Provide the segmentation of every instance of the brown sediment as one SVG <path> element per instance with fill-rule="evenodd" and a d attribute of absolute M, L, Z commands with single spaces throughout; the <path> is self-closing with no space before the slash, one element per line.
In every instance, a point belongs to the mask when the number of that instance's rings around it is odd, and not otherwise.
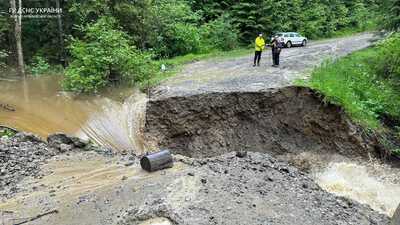
<path fill-rule="evenodd" d="M 244 92 L 212 93 L 178 97 L 164 98 L 149 101 L 146 114 L 146 126 L 145 130 L 147 139 L 161 147 L 168 148 L 177 153 L 193 157 L 207 157 L 219 155 L 234 150 L 247 150 L 270 153 L 274 155 L 280 155 L 290 153 L 312 152 L 323 153 L 328 152 L 367 158 L 369 153 L 376 154 L 379 150 L 379 146 L 375 138 L 365 134 L 361 128 L 349 120 L 341 107 L 324 102 L 321 96 L 308 88 L 292 86 L 256 92 Z"/>

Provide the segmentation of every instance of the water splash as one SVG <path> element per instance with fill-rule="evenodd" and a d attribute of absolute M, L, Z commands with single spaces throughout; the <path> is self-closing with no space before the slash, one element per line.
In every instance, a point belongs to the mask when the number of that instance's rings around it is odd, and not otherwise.
<path fill-rule="evenodd" d="M 144 127 L 145 109 L 147 100 L 145 94 L 138 92 L 136 92 L 121 103 L 107 98 L 100 99 L 90 104 L 95 104 L 100 110 L 90 114 L 89 118 L 77 133 L 77 136 L 90 139 L 101 145 L 117 151 L 128 151 L 138 153 L 142 153 L 145 147 L 142 132 Z"/>
<path fill-rule="evenodd" d="M 373 209 L 379 212 L 392 216 L 400 202 L 400 185 L 393 182 L 395 178 L 399 176 L 398 171 L 392 171 L 392 169 L 384 165 L 372 163 L 372 166 L 361 165 L 353 162 L 331 162 L 327 168 L 313 172 L 316 182 L 324 189 L 329 192 L 342 196 L 350 198 L 364 204 L 368 204 Z"/>
<path fill-rule="evenodd" d="M 133 151 L 137 153 L 143 152 L 145 145 L 143 139 L 142 132 L 145 117 L 146 95 L 142 93 L 138 90 L 130 87 L 114 87 L 110 90 L 106 90 L 98 95 L 86 95 L 77 96 L 70 93 L 60 92 L 60 80 L 63 78 L 59 76 L 43 76 L 39 77 L 30 77 L 24 80 L 8 81 L 0 81 L 0 103 L 10 105 L 17 110 L 13 111 L 0 110 L 0 123 L 17 129 L 23 131 L 31 132 L 39 135 L 44 138 L 53 133 L 60 132 L 79 136 L 84 138 L 88 138 L 98 144 L 112 149 L 118 151 Z"/>

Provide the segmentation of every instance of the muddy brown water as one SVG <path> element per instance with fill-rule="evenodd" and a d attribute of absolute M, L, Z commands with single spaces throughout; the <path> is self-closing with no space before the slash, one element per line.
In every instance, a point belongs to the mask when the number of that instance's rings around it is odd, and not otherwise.
<path fill-rule="evenodd" d="M 61 91 L 61 76 L 52 76 L 30 77 L 24 80 L 20 79 L 0 79 L 0 105 L 0 124 L 12 127 L 22 131 L 32 132 L 46 138 L 49 134 L 57 132 L 62 132 L 93 140 L 99 144 L 116 150 L 141 152 L 144 148 L 144 143 L 141 137 L 141 128 L 143 124 L 144 111 L 147 97 L 138 90 L 127 87 L 119 87 L 112 90 L 106 90 L 97 95 L 85 96 L 74 96 L 73 94 Z"/>
<path fill-rule="evenodd" d="M 38 78 L 30 77 L 25 80 L 13 79 L 0 80 L 0 106 L 0 123 L 21 130 L 38 134 L 44 138 L 49 134 L 57 132 L 63 132 L 93 140 L 99 144 L 117 150 L 124 150 L 142 152 L 148 147 L 142 136 L 142 132 L 144 125 L 144 114 L 147 100 L 145 95 L 134 89 L 125 87 L 120 87 L 107 90 L 94 96 L 76 96 L 61 91 L 60 84 L 61 77 L 55 76 L 43 76 Z M 391 170 L 379 164 L 373 163 L 358 164 L 349 160 L 327 160 L 324 167 L 312 168 L 312 176 L 321 187 L 332 193 L 351 198 L 363 203 L 370 205 L 373 209 L 391 216 L 400 200 L 400 189 L 398 177 L 399 170 Z M 151 224 L 166 224 L 170 223 L 162 218 L 155 221 L 147 221 Z M 112 175 L 119 180 L 122 173 Z M 307 160 L 312 160 L 315 156 L 307 156 Z M 93 169 L 97 175 L 98 164 Z M 85 170 L 80 170 L 79 174 L 84 173 Z M 55 167 L 63 168 L 62 164 Z M 73 165 L 74 169 L 80 168 Z"/>

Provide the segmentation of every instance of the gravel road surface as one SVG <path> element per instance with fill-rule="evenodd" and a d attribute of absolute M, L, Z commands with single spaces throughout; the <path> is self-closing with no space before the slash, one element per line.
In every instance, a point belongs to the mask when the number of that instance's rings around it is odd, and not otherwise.
<path fill-rule="evenodd" d="M 307 78 L 314 67 L 319 65 L 325 60 L 344 56 L 350 53 L 367 47 L 380 37 L 372 33 L 364 33 L 349 37 L 312 42 L 306 47 L 296 47 L 283 49 L 281 55 L 281 66 L 277 68 L 272 67 L 272 55 L 269 47 L 263 53 L 262 59 L 260 67 L 253 67 L 253 55 L 244 56 L 232 59 L 213 59 L 192 63 L 185 66 L 179 74 L 167 80 L 152 90 L 152 98 L 160 98 L 178 96 L 183 96 L 213 92 L 225 92 L 258 91 L 271 88 L 276 88 L 291 85 L 297 79 L 303 79 Z"/>

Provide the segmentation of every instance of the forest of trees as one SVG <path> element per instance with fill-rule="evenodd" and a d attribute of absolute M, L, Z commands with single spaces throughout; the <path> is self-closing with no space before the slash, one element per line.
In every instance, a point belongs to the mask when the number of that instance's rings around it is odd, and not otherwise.
<path fill-rule="evenodd" d="M 123 79 L 133 82 L 145 80 L 158 69 L 153 65 L 155 60 L 193 53 L 205 53 L 216 50 L 224 51 L 251 44 L 256 34 L 261 31 L 268 36 L 278 31 L 297 31 L 312 39 L 332 36 L 343 30 L 361 31 L 378 27 L 380 29 L 386 28 L 397 29 L 400 21 L 400 1 L 396 0 L 381 1 L 375 0 L 253 0 L 123 0 L 60 0 L 52 1 L 48 0 L 32 1 L 11 0 L 0 2 L 0 9 L 7 9 L 0 12 L 0 67 L 21 67 L 21 63 L 27 65 L 27 73 L 40 73 L 41 69 L 45 70 L 51 65 L 66 65 L 64 87 L 69 90 L 91 92 L 106 86 L 110 80 Z M 16 14 L 11 15 L 13 4 L 17 8 L 62 8 L 62 14 L 55 14 L 50 18 L 32 18 L 22 14 L 22 19 Z"/>

